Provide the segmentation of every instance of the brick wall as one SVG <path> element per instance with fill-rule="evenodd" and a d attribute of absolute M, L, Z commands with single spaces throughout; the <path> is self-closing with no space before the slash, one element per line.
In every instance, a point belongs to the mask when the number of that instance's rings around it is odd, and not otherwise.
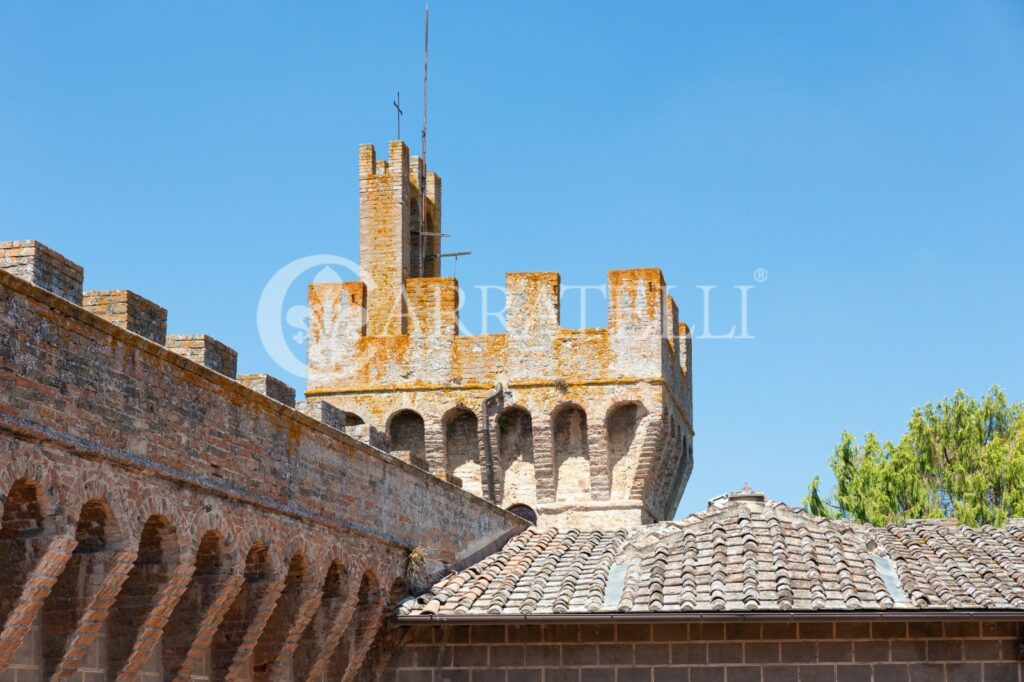
<path fill-rule="evenodd" d="M 213 671 L 237 679 L 301 679 L 327 669 L 330 679 L 355 676 L 385 617 L 408 586 L 455 563 L 477 559 L 526 526 L 519 518 L 364 444 L 241 383 L 13 275 L 0 270 L 0 503 L 4 509 L 0 542 L 0 681 L 62 678 L 68 680 L 172 678 L 175 671 Z M 299 641 L 304 641 L 303 657 L 294 656 Z M 216 343 L 205 337 L 201 350 Z"/>
<path fill-rule="evenodd" d="M 189 485 L 232 495 L 247 495 L 267 506 L 304 512 L 326 525 L 369 532 L 397 545 L 426 547 L 433 560 L 453 564 L 464 549 L 496 541 L 523 526 L 518 519 L 413 467 L 404 464 L 247 387 L 49 294 L 0 270 L 0 382 L 3 398 L 0 414 L 0 435 L 39 439 L 47 431 L 105 454 L 118 464 L 149 468 Z"/>
<path fill-rule="evenodd" d="M 1016 650 L 1022 623 L 962 621 L 884 621 L 668 624 L 623 624 L 410 626 L 404 636 L 405 645 L 394 653 L 383 679 L 393 682 L 814 682 L 838 680 L 888 682 L 1005 682 L 1021 680 Z"/>

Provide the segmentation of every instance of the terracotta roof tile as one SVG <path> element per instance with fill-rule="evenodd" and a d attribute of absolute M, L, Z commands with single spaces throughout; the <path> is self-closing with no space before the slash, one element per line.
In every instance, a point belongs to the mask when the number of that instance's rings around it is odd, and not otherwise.
<path fill-rule="evenodd" d="M 466 569 L 445 577 L 424 594 L 401 603 L 399 615 L 501 615 L 671 612 L 861 611 L 901 609 L 1024 609 L 1024 520 L 1012 520 L 1004 529 L 963 527 L 944 520 L 911 521 L 903 525 L 878 528 L 825 519 L 746 491 L 714 499 L 707 510 L 678 521 L 613 531 L 530 529 L 510 540 L 502 550 Z"/>

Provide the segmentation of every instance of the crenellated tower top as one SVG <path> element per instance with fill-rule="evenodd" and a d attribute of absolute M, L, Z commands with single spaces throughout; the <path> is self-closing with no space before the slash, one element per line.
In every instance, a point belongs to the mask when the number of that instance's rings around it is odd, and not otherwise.
<path fill-rule="evenodd" d="M 692 466 L 691 339 L 659 269 L 651 268 L 608 272 L 608 327 L 603 329 L 563 329 L 560 320 L 560 276 L 556 273 L 509 273 L 506 277 L 506 333 L 464 337 L 459 332 L 459 287 L 455 279 L 440 277 L 441 178 L 422 169 L 402 141 L 391 141 L 387 161 L 378 160 L 373 145 L 360 146 L 360 282 L 311 284 L 307 399 L 324 399 L 345 412 L 348 423 L 365 422 L 388 433 L 392 453 L 508 508 L 514 508 L 542 524 L 589 527 L 627 525 L 672 518 Z"/>

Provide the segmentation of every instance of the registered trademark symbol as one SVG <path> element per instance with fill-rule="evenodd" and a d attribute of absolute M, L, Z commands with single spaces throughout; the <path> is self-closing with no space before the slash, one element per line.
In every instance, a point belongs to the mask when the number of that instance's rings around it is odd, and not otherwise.
<path fill-rule="evenodd" d="M 768 277 L 768 273 L 767 269 L 763 268 L 758 268 L 753 272 L 753 277 L 756 282 L 761 283 L 767 281 Z"/>

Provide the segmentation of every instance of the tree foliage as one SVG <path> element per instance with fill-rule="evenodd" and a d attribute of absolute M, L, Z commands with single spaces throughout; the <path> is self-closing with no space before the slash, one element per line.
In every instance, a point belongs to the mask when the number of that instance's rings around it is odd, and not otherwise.
<path fill-rule="evenodd" d="M 897 443 L 881 441 L 871 432 L 859 444 L 851 433 L 845 431 L 828 462 L 835 478 L 835 487 L 829 498 L 822 497 L 819 478 L 815 476 L 803 501 L 805 508 L 815 514 L 878 525 L 897 523 L 910 519 L 953 517 L 968 525 L 1002 525 L 1008 517 L 1024 517 L 1024 403 L 1009 404 L 1003 392 L 995 386 L 979 401 L 959 389 L 953 397 L 914 410 L 906 431 Z"/>

